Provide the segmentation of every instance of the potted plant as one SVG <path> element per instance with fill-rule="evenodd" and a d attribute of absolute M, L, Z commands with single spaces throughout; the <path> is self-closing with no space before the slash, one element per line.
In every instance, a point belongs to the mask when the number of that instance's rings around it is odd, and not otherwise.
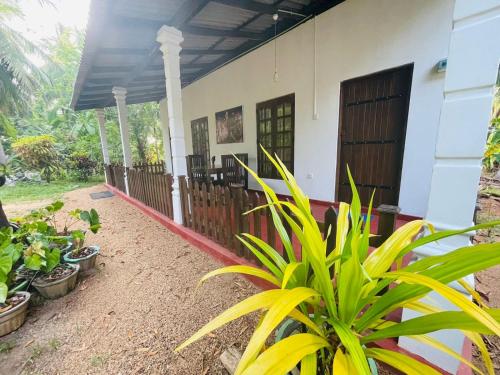
<path fill-rule="evenodd" d="M 24 266 L 28 269 L 38 271 L 37 275 L 33 280 L 32 284 L 43 297 L 50 299 L 58 298 L 67 294 L 75 288 L 79 268 L 78 264 L 61 264 L 60 261 L 61 250 L 57 248 L 50 248 L 47 241 L 42 237 L 38 237 L 35 241 L 26 248 L 24 252 Z"/>
<path fill-rule="evenodd" d="M 85 272 L 95 267 L 96 259 L 100 251 L 100 247 L 96 245 L 88 246 L 82 246 L 85 238 L 85 232 L 78 230 L 72 232 L 72 237 L 73 249 L 65 254 L 64 254 L 63 258 L 66 263 L 79 264 L 81 272 Z"/>
<path fill-rule="evenodd" d="M 15 272 L 12 268 L 21 257 L 22 249 L 22 244 L 12 244 L 10 237 L 6 240 L 4 240 L 0 246 L 0 336 L 4 336 L 17 329 L 24 323 L 26 317 L 30 293 L 27 292 L 14 290 L 15 282 Z M 4 230 L 2 228 L 2 236 Z"/>
<path fill-rule="evenodd" d="M 251 170 L 245 166 L 263 188 L 273 220 L 284 247 L 286 258 L 264 241 L 249 234 L 244 234 L 238 239 L 262 262 L 263 268 L 241 265 L 227 267 L 208 273 L 201 281 L 217 275 L 235 273 L 249 275 L 266 280 L 273 288 L 254 295 L 230 308 L 207 324 L 175 350 L 180 350 L 214 330 L 242 316 L 257 311 L 261 312 L 260 320 L 239 362 L 236 374 L 285 374 L 298 366 L 302 374 L 367 374 L 371 372 L 368 359 L 387 364 L 404 373 L 417 374 L 437 374 L 437 370 L 403 353 L 379 348 L 375 344 L 378 340 L 406 336 L 439 349 L 477 370 L 474 365 L 427 334 L 442 329 L 462 329 L 481 351 L 487 370 L 494 375 L 494 369 L 480 334 L 500 334 L 500 310 L 483 307 L 481 297 L 461 280 L 465 276 L 500 263 L 500 244 L 482 244 L 457 249 L 444 255 L 427 257 L 406 266 L 390 270 L 392 264 L 400 265 L 403 256 L 418 247 L 450 236 L 500 224 L 496 222 L 459 230 L 435 232 L 431 224 L 423 220 L 412 221 L 399 228 L 381 245 L 368 253 L 371 203 L 365 220 L 361 214 L 361 203 L 352 178 L 350 180 L 353 197 L 351 204 L 341 203 L 339 208 L 335 249 L 329 249 L 311 212 L 309 200 L 298 186 L 293 176 L 279 159 L 272 157 L 263 150 L 279 172 L 293 198 L 293 202 L 280 200 L 273 190 Z M 290 318 L 300 323 L 298 332 L 282 338 L 276 343 L 268 347 L 270 337 L 282 323 Z M 459 311 L 444 311 L 422 300 L 432 289 L 458 307 Z M 384 319 L 390 312 L 402 307 L 420 312 L 422 316 L 398 323 Z M 301 245 L 301 256 L 297 257 L 292 246 L 292 242 L 284 226 L 285 221 L 291 228 Z M 471 292 L 475 301 L 471 301 L 447 284 L 457 280 Z M 431 233 L 416 240 L 415 235 L 427 228 Z"/>

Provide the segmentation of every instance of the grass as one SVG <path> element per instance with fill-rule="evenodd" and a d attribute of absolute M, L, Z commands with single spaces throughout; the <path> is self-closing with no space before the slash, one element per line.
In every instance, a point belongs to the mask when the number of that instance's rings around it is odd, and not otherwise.
<path fill-rule="evenodd" d="M 48 343 L 51 349 L 54 351 L 59 350 L 57 349 L 61 346 L 61 342 L 56 338 L 53 338 L 49 340 Z"/>
<path fill-rule="evenodd" d="M 106 364 L 108 357 L 107 359 L 107 355 L 93 355 L 90 360 L 91 365 L 94 367 L 100 367 Z"/>
<path fill-rule="evenodd" d="M 15 347 L 16 345 L 14 341 L 8 341 L 0 343 L 0 353 L 7 353 Z"/>
<path fill-rule="evenodd" d="M 45 199 L 56 199 L 65 193 L 80 188 L 89 187 L 104 182 L 103 177 L 91 178 L 88 182 L 73 181 L 69 180 L 62 180 L 54 181 L 49 184 L 45 183 L 25 183 L 27 182 L 18 183 L 14 186 L 6 186 L 0 187 L 0 200 L 3 204 L 19 202 L 34 201 Z"/>

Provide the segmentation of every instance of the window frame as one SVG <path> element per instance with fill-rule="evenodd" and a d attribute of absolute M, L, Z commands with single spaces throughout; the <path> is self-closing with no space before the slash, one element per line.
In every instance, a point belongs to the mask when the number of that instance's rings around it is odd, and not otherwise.
<path fill-rule="evenodd" d="M 269 168 L 270 173 L 266 172 L 264 166 L 266 163 L 269 167 L 270 161 L 265 161 L 266 157 L 260 147 L 263 137 L 267 136 L 271 136 L 271 148 L 266 147 L 266 150 L 273 155 L 279 150 L 290 149 L 290 161 L 285 163 L 292 174 L 294 174 L 295 122 L 295 94 L 293 93 L 262 102 L 256 103 L 257 161 L 257 169 L 259 177 L 269 179 L 280 179 L 281 177 L 278 172 L 274 167 Z M 291 145 L 287 146 L 277 145 L 278 135 L 291 133 Z M 291 114 L 286 116 L 284 106 L 282 116 L 278 116 L 278 107 L 286 103 L 291 103 Z M 261 133 L 261 122 L 271 120 L 271 132 Z M 266 108 L 271 108 L 271 116 L 262 118 L 260 116 L 259 111 Z M 291 119 L 290 130 L 285 130 L 285 120 L 288 116 Z M 282 130 L 278 132 L 278 119 L 283 119 L 282 126 Z M 284 142 L 284 136 L 281 141 Z"/>

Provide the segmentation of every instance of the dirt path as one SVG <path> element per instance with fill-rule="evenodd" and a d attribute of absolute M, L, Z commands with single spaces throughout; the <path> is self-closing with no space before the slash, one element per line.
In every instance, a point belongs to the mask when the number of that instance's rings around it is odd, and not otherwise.
<path fill-rule="evenodd" d="M 243 279 L 229 276 L 212 280 L 195 291 L 196 284 L 203 274 L 221 266 L 212 259 L 117 197 L 91 201 L 88 193 L 105 190 L 102 185 L 65 193 L 66 209 L 95 207 L 101 215 L 103 228 L 98 234 L 88 238 L 88 243 L 101 244 L 102 254 L 98 259 L 99 268 L 94 274 L 80 281 L 76 289 L 68 295 L 55 301 L 47 301 L 32 307 L 26 323 L 17 331 L 0 339 L 0 375 L 27 374 L 225 374 L 218 360 L 220 353 L 232 344 L 241 348 L 248 339 L 255 318 L 243 318 L 177 354 L 173 351 L 176 346 L 216 315 L 242 298 L 255 292 L 255 288 Z M 34 207 L 7 205 L 6 210 L 17 215 Z M 5 350 L 8 345 L 13 345 L 13 349 Z"/>

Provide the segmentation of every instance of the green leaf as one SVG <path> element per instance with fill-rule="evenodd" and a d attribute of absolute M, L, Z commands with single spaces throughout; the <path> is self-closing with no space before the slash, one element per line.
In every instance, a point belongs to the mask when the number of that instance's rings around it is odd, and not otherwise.
<path fill-rule="evenodd" d="M 351 331 L 350 327 L 343 322 L 334 319 L 330 319 L 329 322 L 331 323 L 335 330 L 342 343 L 349 353 L 351 357 L 354 366 L 359 374 L 370 374 L 368 363 L 359 340 L 357 336 Z"/>
<path fill-rule="evenodd" d="M 61 252 L 58 248 L 54 248 L 54 249 L 46 251 L 46 267 L 45 271 L 46 273 L 50 273 L 60 262 L 60 258 Z"/>
<path fill-rule="evenodd" d="M 366 343 L 376 341 L 382 339 L 401 336 L 420 335 L 444 329 L 457 329 L 478 332 L 484 334 L 492 334 L 492 331 L 470 316 L 462 311 L 444 311 L 421 316 L 404 321 L 400 323 L 396 323 L 387 328 L 382 329 L 372 333 L 362 338 L 362 343 Z M 500 322 L 500 309 L 490 309 L 485 311 L 492 316 L 495 320 Z"/>
<path fill-rule="evenodd" d="M 26 268 L 37 271 L 41 269 L 42 265 L 45 263 L 42 258 L 39 254 L 32 254 L 34 255 L 24 257 L 24 264 Z"/>
<path fill-rule="evenodd" d="M 12 268 L 13 263 L 12 262 L 12 258 L 9 256 L 4 256 L 0 257 L 0 282 L 6 282 L 8 278 L 8 274 L 9 274 Z"/>

